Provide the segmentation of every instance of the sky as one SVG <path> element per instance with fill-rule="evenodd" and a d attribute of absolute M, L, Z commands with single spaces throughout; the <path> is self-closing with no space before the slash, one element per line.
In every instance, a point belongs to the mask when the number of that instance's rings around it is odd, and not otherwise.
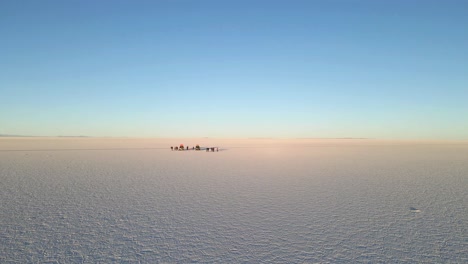
<path fill-rule="evenodd" d="M 44 136 L 73 135 L 124 137 L 221 137 L 335 138 L 348 137 L 394 139 L 435 139 L 468 140 L 468 1 L 369 0 L 243 1 L 174 0 L 170 1 L 73 1 L 31 1 L 1 0 L 0 5 L 0 134 L 11 134 Z"/>

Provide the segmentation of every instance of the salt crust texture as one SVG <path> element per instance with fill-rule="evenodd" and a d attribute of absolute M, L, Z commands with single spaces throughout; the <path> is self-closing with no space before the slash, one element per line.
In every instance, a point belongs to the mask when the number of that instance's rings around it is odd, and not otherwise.
<path fill-rule="evenodd" d="M 0 138 L 0 263 L 180 263 L 197 262 L 220 263 L 435 263 L 468 263 L 468 142 L 427 142 L 359 140 L 286 140 L 255 139 L 233 140 L 191 139 L 126 139 Z M 220 147 L 220 152 L 171 151 L 169 147 L 181 144 Z"/>

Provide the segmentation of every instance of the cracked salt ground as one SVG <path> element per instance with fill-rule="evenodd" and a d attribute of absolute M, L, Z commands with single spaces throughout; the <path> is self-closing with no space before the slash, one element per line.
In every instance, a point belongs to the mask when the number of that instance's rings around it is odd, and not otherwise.
<path fill-rule="evenodd" d="M 434 145 L 338 142 L 312 142 L 304 148 L 278 142 L 268 142 L 268 147 L 262 148 L 263 142 L 213 142 L 208 144 L 224 146 L 226 150 L 211 156 L 204 152 L 178 153 L 166 150 L 170 142 L 148 140 L 143 143 L 134 141 L 120 142 L 120 150 L 111 150 L 106 139 L 75 142 L 70 139 L 61 141 L 60 146 L 49 146 L 44 141 L 37 145 L 50 150 L 34 151 L 1 151 L 6 144 L 10 149 L 25 142 L 0 142 L 0 263 L 159 263 L 213 262 L 222 263 L 354 263 L 405 262 L 468 263 L 467 231 L 468 145 Z M 75 144 L 88 144 L 88 150 L 80 150 Z M 66 147 L 75 149 L 64 151 L 51 150 Z M 139 145 L 155 149 L 138 149 Z"/>

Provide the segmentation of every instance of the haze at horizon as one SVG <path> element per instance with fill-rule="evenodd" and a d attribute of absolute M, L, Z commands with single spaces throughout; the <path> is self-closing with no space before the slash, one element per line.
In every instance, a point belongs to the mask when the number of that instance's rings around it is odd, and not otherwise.
<path fill-rule="evenodd" d="M 12 134 L 45 136 L 68 135 L 149 137 L 336 137 L 437 139 L 468 139 L 468 62 L 468 4 L 464 1 L 143 1 L 1 1 L 0 10 L 0 134 Z"/>

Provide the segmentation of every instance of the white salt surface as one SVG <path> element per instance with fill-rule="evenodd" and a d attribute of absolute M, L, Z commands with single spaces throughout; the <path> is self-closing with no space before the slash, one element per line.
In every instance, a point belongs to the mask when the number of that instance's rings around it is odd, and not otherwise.
<path fill-rule="evenodd" d="M 232 263 L 352 263 L 407 262 L 468 263 L 468 142 L 393 142 L 369 140 L 188 140 L 124 139 L 0 138 L 0 263 L 154 263 L 161 262 L 176 263 L 199 262 Z M 169 146 L 181 144 L 221 147 L 219 152 L 171 152 Z"/>

